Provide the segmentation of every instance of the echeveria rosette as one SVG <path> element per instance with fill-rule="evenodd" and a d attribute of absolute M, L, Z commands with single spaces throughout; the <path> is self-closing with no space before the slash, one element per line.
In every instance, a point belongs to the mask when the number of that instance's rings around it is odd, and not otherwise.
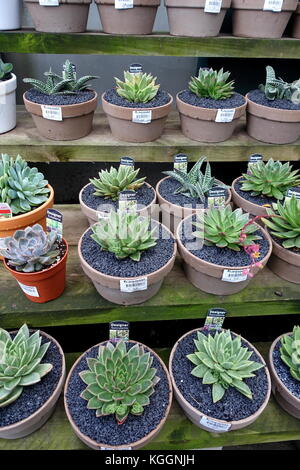
<path fill-rule="evenodd" d="M 281 342 L 280 355 L 283 362 L 289 367 L 291 376 L 295 379 L 300 381 L 300 327 L 296 325 L 293 329 L 292 335 L 286 335 L 282 338 Z"/>

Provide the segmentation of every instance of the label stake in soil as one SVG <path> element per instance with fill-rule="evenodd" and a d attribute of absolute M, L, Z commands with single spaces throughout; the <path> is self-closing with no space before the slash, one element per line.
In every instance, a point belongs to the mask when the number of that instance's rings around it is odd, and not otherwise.
<path fill-rule="evenodd" d="M 222 328 L 227 312 L 227 310 L 220 308 L 212 308 L 208 310 L 208 311 L 204 326 L 204 329 L 208 330 L 212 329 L 215 330 L 219 330 Z"/>
<path fill-rule="evenodd" d="M 263 161 L 263 155 L 259 154 L 253 154 L 249 157 L 248 164 L 248 173 L 251 173 L 251 167 L 252 165 L 261 161 Z"/>
<path fill-rule="evenodd" d="M 179 170 L 183 172 L 187 173 L 188 167 L 188 156 L 185 154 L 181 153 L 174 156 L 174 170 Z"/>
<path fill-rule="evenodd" d="M 290 200 L 293 196 L 296 197 L 297 200 L 300 200 L 300 186 L 296 186 L 298 187 L 294 187 L 288 190 L 286 194 L 285 200 Z"/>
<path fill-rule="evenodd" d="M 128 156 L 125 156 L 120 158 L 120 166 L 132 166 L 134 169 L 135 165 L 135 162 L 133 158 Z"/>
<path fill-rule="evenodd" d="M 137 63 L 134 63 L 129 66 L 129 71 L 132 75 L 133 74 L 143 73 L 143 66 L 141 64 Z"/>
<path fill-rule="evenodd" d="M 125 190 L 121 192 L 120 191 L 119 197 L 118 210 L 120 211 L 133 212 L 137 212 L 137 201 L 136 192 L 132 190 Z"/>
<path fill-rule="evenodd" d="M 1 203 L 0 206 L 0 219 L 8 218 L 12 218 L 12 211 L 10 207 L 7 203 Z"/>
<path fill-rule="evenodd" d="M 46 223 L 47 231 L 49 232 L 53 230 L 55 230 L 57 233 L 59 239 L 62 240 L 63 236 L 63 217 L 62 213 L 55 209 L 48 209 L 47 212 L 46 219 Z"/>
<path fill-rule="evenodd" d="M 226 188 L 222 187 L 216 187 L 210 190 L 209 189 L 207 201 L 208 203 L 208 207 L 224 207 L 226 202 L 227 196 L 227 192 Z"/>
<path fill-rule="evenodd" d="M 123 321 L 114 321 L 109 323 L 109 338 L 111 342 L 115 342 L 115 343 L 122 340 L 125 341 L 129 341 L 129 334 L 130 326 L 129 322 Z"/>

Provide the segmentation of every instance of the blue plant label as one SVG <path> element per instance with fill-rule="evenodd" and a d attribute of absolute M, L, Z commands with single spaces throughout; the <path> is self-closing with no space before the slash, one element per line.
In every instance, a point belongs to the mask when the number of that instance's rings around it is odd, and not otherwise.
<path fill-rule="evenodd" d="M 129 71 L 132 75 L 133 74 L 143 73 L 143 66 L 141 64 L 137 63 L 134 63 L 129 66 Z"/>
<path fill-rule="evenodd" d="M 204 329 L 208 329 L 207 330 L 211 329 L 216 330 L 220 330 L 222 327 L 226 317 L 227 312 L 225 309 L 221 308 L 212 308 L 208 310 L 208 311 L 204 326 Z"/>
<path fill-rule="evenodd" d="M 188 167 L 188 156 L 185 154 L 181 153 L 174 156 L 174 170 L 176 170 L 176 169 L 181 171 L 187 173 Z"/>
<path fill-rule="evenodd" d="M 109 325 L 109 338 L 111 342 L 117 342 L 122 340 L 125 341 L 129 341 L 129 336 L 130 326 L 129 322 L 125 321 L 111 321 Z"/>
<path fill-rule="evenodd" d="M 133 190 L 123 190 L 125 191 L 121 191 L 119 195 L 118 208 L 119 211 L 133 212 L 137 212 L 137 201 L 136 192 Z"/>
<path fill-rule="evenodd" d="M 7 203 L 0 203 L 0 219 L 12 218 L 12 211 L 10 207 Z"/>
<path fill-rule="evenodd" d="M 134 159 L 128 156 L 125 156 L 120 158 L 120 166 L 130 166 L 134 168 L 135 167 L 135 163 Z"/>
<path fill-rule="evenodd" d="M 63 238 L 63 217 L 62 213 L 55 209 L 49 209 L 47 210 L 46 219 L 46 227 L 48 232 L 55 230 L 57 233 L 60 240 Z"/>
<path fill-rule="evenodd" d="M 227 196 L 227 189 L 223 187 L 220 186 L 218 187 L 213 188 L 208 192 L 207 197 L 208 207 L 224 207 L 226 202 Z"/>
<path fill-rule="evenodd" d="M 291 188 L 287 191 L 285 199 L 288 200 L 292 198 L 293 196 L 297 198 L 296 199 L 300 200 L 300 186 L 295 187 Z"/>

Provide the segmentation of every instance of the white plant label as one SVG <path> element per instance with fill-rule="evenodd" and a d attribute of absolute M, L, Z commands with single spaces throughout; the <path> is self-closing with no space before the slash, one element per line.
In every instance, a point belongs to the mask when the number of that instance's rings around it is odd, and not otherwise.
<path fill-rule="evenodd" d="M 216 14 L 220 13 L 222 5 L 222 0 L 206 0 L 204 11 L 206 13 L 216 13 Z"/>
<path fill-rule="evenodd" d="M 29 286 L 25 285 L 18 281 L 18 283 L 20 286 L 23 292 L 30 296 L 35 297 L 40 297 L 40 296 L 36 287 L 34 286 Z"/>
<path fill-rule="evenodd" d="M 225 123 L 232 122 L 235 114 L 235 109 L 218 109 L 218 111 L 216 117 L 215 122 L 221 123 Z"/>
<path fill-rule="evenodd" d="M 115 0 L 115 9 L 129 9 L 134 7 L 133 2 L 135 0 Z"/>
<path fill-rule="evenodd" d="M 148 286 L 148 281 L 146 276 L 145 278 L 135 279 L 129 280 L 131 279 L 124 280 L 120 280 L 120 288 L 121 292 L 132 293 L 134 292 L 147 290 Z"/>
<path fill-rule="evenodd" d="M 264 10 L 276 12 L 282 12 L 283 0 L 265 0 L 264 6 L 263 9 Z"/>
<path fill-rule="evenodd" d="M 39 5 L 44 6 L 59 6 L 59 0 L 39 0 Z"/>
<path fill-rule="evenodd" d="M 111 450 L 115 451 L 117 449 L 111 448 L 101 447 L 101 449 L 100 447 L 101 451 L 106 451 Z M 117 451 L 128 450 L 132 450 L 132 448 L 130 447 L 125 447 L 123 448 L 118 448 Z"/>
<path fill-rule="evenodd" d="M 248 269 L 246 274 L 245 271 L 246 270 L 240 269 L 242 270 L 237 270 L 225 269 L 223 272 L 222 281 L 228 282 L 235 283 L 241 282 L 247 280 L 248 274 Z"/>
<path fill-rule="evenodd" d="M 57 121 L 61 121 L 63 120 L 62 115 L 62 108 L 58 106 L 55 106 L 41 105 L 42 113 L 43 118 L 45 119 Z"/>
<path fill-rule="evenodd" d="M 110 215 L 110 212 L 97 212 L 98 220 L 107 219 L 109 219 Z"/>
<path fill-rule="evenodd" d="M 152 110 L 146 110 L 144 111 L 133 111 L 132 118 L 132 122 L 137 123 L 146 124 L 151 123 L 152 119 Z"/>
<path fill-rule="evenodd" d="M 200 424 L 214 431 L 225 432 L 229 431 L 231 427 L 231 424 L 227 423 L 223 423 L 207 417 L 205 416 L 203 416 L 200 421 Z"/>

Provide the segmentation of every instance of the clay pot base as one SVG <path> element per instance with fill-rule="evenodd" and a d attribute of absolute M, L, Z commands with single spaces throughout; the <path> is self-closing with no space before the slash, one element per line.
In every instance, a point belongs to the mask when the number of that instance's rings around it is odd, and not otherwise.
<path fill-rule="evenodd" d="M 268 265 L 269 269 L 278 276 L 283 279 L 296 284 L 300 284 L 300 267 L 292 264 L 284 260 L 279 257 L 273 252 L 269 260 Z M 300 260 L 300 254 L 299 256 L 299 262 Z"/>
<path fill-rule="evenodd" d="M 300 122 L 283 122 L 268 120 L 254 115 L 247 112 L 247 133 L 252 137 L 257 140 L 268 143 L 279 144 L 285 144 L 292 143 L 298 140 L 300 133 Z"/>
<path fill-rule="evenodd" d="M 209 142 L 213 143 L 222 142 L 228 140 L 232 135 L 235 129 L 239 119 L 235 119 L 231 122 L 227 123 L 219 123 L 211 121 L 196 119 L 187 116 L 180 113 L 181 129 L 183 134 L 187 137 L 193 140 L 200 142 Z"/>
<path fill-rule="evenodd" d="M 107 287 L 104 286 L 99 283 L 92 281 L 96 289 L 101 296 L 107 300 L 116 304 L 123 305 L 133 305 L 140 304 L 146 301 L 152 297 L 157 294 L 163 282 L 163 278 L 161 281 L 155 283 L 148 286 L 147 290 L 130 293 L 122 292 L 120 290 Z"/>
<path fill-rule="evenodd" d="M 134 123 L 130 121 L 122 119 L 107 115 L 108 120 L 111 131 L 114 137 L 122 141 L 129 142 L 137 143 L 141 143 L 153 141 L 161 137 L 164 127 L 166 122 L 167 116 L 162 118 L 153 120 L 151 123 L 145 124 Z"/>
<path fill-rule="evenodd" d="M 276 400 L 281 407 L 289 414 L 293 416 L 298 419 L 300 419 L 300 409 L 294 406 L 288 401 L 277 391 L 275 387 L 272 387 L 272 392 Z"/>
<path fill-rule="evenodd" d="M 99 4 L 97 5 L 104 33 L 122 35 L 144 35 L 151 34 L 153 29 L 155 19 L 157 11 L 157 7 L 148 6 L 136 6 L 132 9 L 121 10 L 115 9 L 115 5 Z"/>
<path fill-rule="evenodd" d="M 41 6 L 37 3 L 33 3 L 25 1 L 27 7 L 33 19 L 36 31 L 55 33 L 78 33 L 86 31 L 90 4 L 61 4 L 57 7 L 47 7 Z"/>
<path fill-rule="evenodd" d="M 187 8 L 181 7 L 177 8 L 167 7 L 167 12 L 171 35 L 193 37 L 210 37 L 217 36 L 219 33 L 227 10 L 223 8 L 219 14 L 204 13 L 204 8 Z"/>
<path fill-rule="evenodd" d="M 43 117 L 32 114 L 33 120 L 37 128 L 39 133 L 44 137 L 48 139 L 58 141 L 77 140 L 87 135 L 91 132 L 92 128 L 92 124 L 94 112 L 84 115 L 70 118 L 66 118 L 62 121 L 56 121 L 45 119 Z"/>
<path fill-rule="evenodd" d="M 292 14 L 291 11 L 276 12 L 257 10 L 250 10 L 232 9 L 233 33 L 234 36 L 242 37 L 265 38 L 281 38 Z"/>

